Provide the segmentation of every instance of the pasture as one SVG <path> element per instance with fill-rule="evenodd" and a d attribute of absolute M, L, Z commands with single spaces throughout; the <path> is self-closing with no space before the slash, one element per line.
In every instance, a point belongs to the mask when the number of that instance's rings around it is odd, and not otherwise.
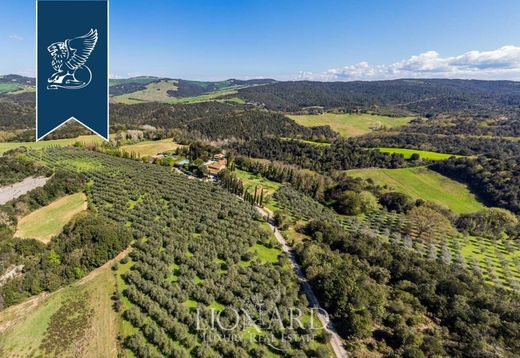
<path fill-rule="evenodd" d="M 43 140 L 36 142 L 0 142 L 0 155 L 10 150 L 20 147 L 25 147 L 29 149 L 33 149 L 37 150 L 53 146 L 71 146 L 77 142 L 81 142 L 86 144 L 95 143 L 102 143 L 104 140 L 100 136 L 94 135 L 85 135 L 74 138 L 70 138 L 53 140 Z"/>
<path fill-rule="evenodd" d="M 323 126 L 328 125 L 335 131 L 344 137 L 354 137 L 363 135 L 382 128 L 396 128 L 407 124 L 415 117 L 393 117 L 368 114 L 340 114 L 327 113 L 315 115 L 287 115 L 298 124 L 308 127 Z"/>
<path fill-rule="evenodd" d="M 86 195 L 82 193 L 77 193 L 72 195 L 66 196 L 59 199 L 46 206 L 39 209 L 22 218 L 19 220 L 15 237 L 36 239 L 48 244 L 52 237 L 60 233 L 64 226 L 71 220 L 73 216 L 82 211 L 87 209 Z"/>
<path fill-rule="evenodd" d="M 251 194 L 254 194 L 255 188 L 256 186 L 260 187 L 264 189 L 264 194 L 269 196 L 273 194 L 279 188 L 281 184 L 270 180 L 260 175 L 256 175 L 246 171 L 236 169 L 235 173 L 242 182 L 244 186 L 244 188 L 248 190 Z"/>
<path fill-rule="evenodd" d="M 112 97 L 112 100 L 115 102 L 127 104 L 131 104 L 143 102 L 162 102 L 167 101 L 171 98 L 168 93 L 168 91 L 176 91 L 177 89 L 178 82 L 174 80 L 161 80 L 159 81 L 150 83 L 146 85 L 146 89 L 139 91 L 127 94 Z"/>
<path fill-rule="evenodd" d="M 115 287 L 115 277 L 110 269 L 111 261 L 101 268 L 97 269 L 78 282 L 49 294 L 43 293 L 21 304 L 7 308 L 0 316 L 0 355 L 7 357 L 21 357 L 50 356 L 71 357 L 75 356 L 94 357 L 117 357 L 118 316 L 111 307 L 112 303 L 111 296 Z"/>
<path fill-rule="evenodd" d="M 417 167 L 415 168 L 393 169 L 358 169 L 346 171 L 350 176 L 371 179 L 377 184 L 386 187 L 388 191 L 397 191 L 408 195 L 413 198 L 427 200 L 449 208 L 456 213 L 466 213 L 479 211 L 484 207 L 470 191 L 466 186 L 424 167 Z"/>
<path fill-rule="evenodd" d="M 147 141 L 141 142 L 134 144 L 121 146 L 120 148 L 121 150 L 129 153 L 134 152 L 142 156 L 153 156 L 163 152 L 172 151 L 181 146 L 176 143 L 170 138 L 156 141 Z"/>
<path fill-rule="evenodd" d="M 462 157 L 459 155 L 427 151 L 411 149 L 403 148 L 389 148 L 381 147 L 376 149 L 380 150 L 381 152 L 393 154 L 394 153 L 403 155 L 405 159 L 410 159 L 413 154 L 419 154 L 421 159 L 436 160 L 443 160 L 447 159 L 451 157 Z"/>
<path fill-rule="evenodd" d="M 13 83 L 0 83 L 0 93 L 5 93 L 16 92 L 22 90 L 23 90 L 23 86 Z"/>

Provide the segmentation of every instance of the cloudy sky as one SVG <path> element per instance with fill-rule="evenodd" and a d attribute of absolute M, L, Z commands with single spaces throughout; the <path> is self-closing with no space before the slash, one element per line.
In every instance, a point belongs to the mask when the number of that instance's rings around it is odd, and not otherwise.
<path fill-rule="evenodd" d="M 206 80 L 219 80 L 229 78 L 274 78 L 284 80 L 303 79 L 333 81 L 392 79 L 406 77 L 498 79 L 520 80 L 520 0 L 298 0 L 193 0 L 110 0 L 111 26 L 111 76 L 116 77 L 147 75 Z M 35 75 L 35 0 L 0 1 L 0 74 L 14 73 Z"/>
<path fill-rule="evenodd" d="M 365 61 L 354 64 L 331 69 L 321 72 L 313 72 L 303 71 L 299 73 L 298 79 L 305 80 L 330 81 L 375 80 L 382 80 L 402 78 L 447 78 L 482 79 L 520 80 L 520 46 L 507 45 L 490 51 L 470 51 L 454 56 L 444 56 L 433 50 L 425 52 L 391 64 L 372 64 Z"/>

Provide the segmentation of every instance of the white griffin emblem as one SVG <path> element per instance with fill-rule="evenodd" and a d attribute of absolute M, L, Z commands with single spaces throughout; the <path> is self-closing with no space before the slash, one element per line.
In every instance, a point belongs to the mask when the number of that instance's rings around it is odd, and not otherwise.
<path fill-rule="evenodd" d="M 48 80 L 47 90 L 68 89 L 81 89 L 87 87 L 90 83 L 92 79 L 92 73 L 90 69 L 86 64 L 97 43 L 98 37 L 98 33 L 96 29 L 91 29 L 88 33 L 82 36 L 71 39 L 67 39 L 63 42 L 56 42 L 50 45 L 47 49 L 52 57 L 52 66 L 55 71 Z"/>

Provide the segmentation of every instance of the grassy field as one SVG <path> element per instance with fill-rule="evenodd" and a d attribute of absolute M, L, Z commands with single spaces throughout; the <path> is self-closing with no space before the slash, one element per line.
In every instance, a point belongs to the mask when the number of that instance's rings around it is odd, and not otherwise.
<path fill-rule="evenodd" d="M 5 357 L 117 357 L 117 337 L 119 325 L 119 318 L 112 308 L 112 301 L 110 297 L 115 287 L 115 278 L 110 268 L 112 263 L 109 263 L 94 271 L 77 283 L 49 294 L 45 293 L 34 297 L 23 303 L 6 309 L 0 316 L 0 356 Z"/>
<path fill-rule="evenodd" d="M 377 128 L 385 127 L 388 128 L 393 128 L 405 125 L 411 121 L 414 117 L 391 117 L 378 115 L 364 114 L 338 114 L 324 113 L 326 114 L 314 115 L 289 115 L 289 117 L 301 125 L 308 127 L 327 125 L 344 137 L 351 137 L 360 136 L 370 132 Z"/>
<path fill-rule="evenodd" d="M 178 82 L 174 80 L 160 80 L 162 81 L 150 83 L 146 85 L 146 89 L 139 91 L 127 94 L 112 97 L 112 100 L 119 103 L 131 104 L 145 102 L 154 102 L 152 101 L 163 102 L 167 101 L 171 98 L 168 94 L 168 91 L 176 91 L 177 89 Z"/>
<path fill-rule="evenodd" d="M 164 152 L 171 151 L 176 149 L 181 146 L 176 143 L 170 138 L 156 141 L 146 141 L 130 145 L 121 146 L 120 149 L 127 152 L 134 152 L 139 154 L 142 156 L 153 156 Z"/>
<path fill-rule="evenodd" d="M 399 191 L 417 199 L 422 199 L 434 202 L 449 208 L 457 213 L 465 213 L 478 211 L 484 207 L 469 190 L 466 186 L 441 175 L 424 167 L 417 168 L 391 169 L 359 169 L 346 171 L 349 175 L 366 179 L 371 178 L 376 184 L 388 186 L 392 190 Z"/>
<path fill-rule="evenodd" d="M 0 93 L 16 92 L 17 91 L 23 90 L 23 86 L 13 83 L 0 83 Z"/>
<path fill-rule="evenodd" d="M 426 151 L 412 149 L 400 148 L 386 148 L 380 147 L 382 148 L 378 148 L 381 152 L 402 154 L 407 160 L 415 153 L 419 154 L 422 159 L 437 160 L 442 160 L 447 159 L 453 156 L 456 157 L 462 157 L 458 155 Z"/>
<path fill-rule="evenodd" d="M 250 193 L 254 194 L 255 188 L 258 184 L 258 186 L 264 188 L 264 195 L 272 195 L 279 188 L 281 184 L 277 183 L 278 182 L 271 181 L 265 178 L 260 175 L 257 175 L 237 169 L 234 171 L 238 178 L 242 180 L 244 186 Z"/>
<path fill-rule="evenodd" d="M 60 233 L 64 225 L 69 222 L 74 215 L 82 211 L 87 209 L 86 196 L 82 193 L 75 194 L 63 197 L 46 206 L 39 209 L 22 218 L 19 220 L 15 237 L 26 238 L 33 238 L 45 243 L 49 242 L 52 237 Z"/>
<path fill-rule="evenodd" d="M 9 150 L 17 148 L 22 146 L 26 147 L 30 149 L 41 149 L 52 146 L 70 146 L 77 142 L 90 143 L 102 143 L 104 140 L 100 137 L 96 135 L 87 135 L 74 138 L 70 138 L 53 140 L 33 142 L 0 142 L 0 155 Z"/>
<path fill-rule="evenodd" d="M 228 102 L 242 104 L 246 102 L 242 99 L 237 97 L 222 99 L 221 97 L 237 94 L 236 89 L 225 89 L 204 94 L 197 96 L 177 98 L 175 97 L 170 97 L 166 91 L 171 90 L 176 91 L 176 85 L 173 84 L 174 81 L 160 81 L 162 82 L 149 84 L 146 90 L 131 93 L 118 96 L 111 97 L 111 101 L 118 103 L 129 104 L 134 104 L 146 102 L 161 102 L 173 104 L 188 104 L 212 101 Z"/>

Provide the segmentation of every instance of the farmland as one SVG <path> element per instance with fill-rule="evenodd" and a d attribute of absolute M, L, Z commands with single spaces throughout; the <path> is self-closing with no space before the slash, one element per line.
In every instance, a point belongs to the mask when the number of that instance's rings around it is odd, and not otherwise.
<path fill-rule="evenodd" d="M 196 103 L 214 100 L 224 101 L 228 101 L 241 104 L 245 103 L 243 100 L 237 97 L 228 99 L 219 99 L 222 97 L 232 95 L 238 92 L 234 89 L 228 89 L 224 88 L 194 96 L 182 97 L 174 97 L 175 93 L 178 89 L 178 82 L 175 80 L 167 80 L 165 79 L 146 84 L 146 89 L 139 91 L 111 97 L 111 101 L 124 104 L 133 104 L 145 102 L 161 102 L 173 104 L 180 103 Z"/>
<path fill-rule="evenodd" d="M 3 93 L 16 92 L 23 89 L 23 87 L 17 84 L 5 83 L 0 83 L 0 93 Z"/>
<path fill-rule="evenodd" d="M 484 207 L 470 191 L 466 186 L 423 167 L 416 168 L 390 169 L 358 169 L 346 171 L 349 175 L 366 179 L 371 179 L 377 184 L 387 187 L 388 190 L 395 190 L 411 196 L 416 199 L 421 199 L 430 201 L 449 208 L 457 213 L 465 213 L 478 211 Z"/>
<path fill-rule="evenodd" d="M 374 130 L 382 128 L 393 128 L 405 125 L 411 121 L 414 117 L 393 117 L 368 114 L 340 114 L 327 113 L 316 115 L 289 115 L 289 117 L 299 124 L 307 127 L 324 126 L 330 126 L 332 130 L 337 132 L 344 137 L 354 137 L 363 135 L 369 133 Z"/>
<path fill-rule="evenodd" d="M 378 148 L 381 152 L 390 153 L 394 153 L 403 155 L 406 159 L 410 159 L 413 154 L 418 154 L 421 159 L 436 160 L 442 160 L 447 159 L 453 156 L 456 157 L 460 157 L 460 155 L 455 155 L 451 154 L 434 152 L 428 151 L 409 149 L 403 148 L 386 148 L 382 147 Z"/>
<path fill-rule="evenodd" d="M 8 151 L 22 146 L 31 149 L 40 149 L 55 146 L 70 146 L 77 142 L 82 142 L 86 144 L 91 143 L 102 143 L 104 140 L 100 137 L 96 135 L 86 135 L 84 136 L 80 136 L 76 138 L 72 138 L 51 140 L 44 140 L 36 142 L 0 142 L 0 155 Z"/>
<path fill-rule="evenodd" d="M 236 169 L 235 173 L 240 180 L 244 183 L 244 187 L 253 195 L 256 186 L 260 187 L 264 189 L 266 195 L 272 195 L 280 186 L 280 184 L 273 181 L 271 181 L 260 175 L 257 175 L 241 170 Z"/>
<path fill-rule="evenodd" d="M 171 98 L 168 93 L 168 91 L 175 91 L 177 88 L 177 81 L 173 80 L 162 80 L 146 84 L 146 89 L 128 94 L 112 97 L 112 101 L 120 103 L 131 104 L 135 103 L 156 101 L 159 102 L 163 101 L 167 101 Z"/>
<path fill-rule="evenodd" d="M 15 237 L 26 238 L 32 238 L 46 243 L 54 236 L 60 233 L 64 226 L 73 216 L 82 211 L 87 209 L 86 196 L 82 193 L 78 193 L 72 195 L 66 196 L 59 199 L 46 206 L 39 209 L 20 219 L 18 225 Z"/>
<path fill-rule="evenodd" d="M 229 349 L 248 355 L 253 351 L 260 351 L 275 357 L 277 352 L 259 340 L 246 347 L 234 344 L 222 346 L 206 340 L 194 327 L 197 317 L 197 308 L 221 310 L 245 306 L 248 296 L 275 305 L 285 313 L 290 305 L 306 310 L 307 302 L 299 294 L 296 278 L 286 262 L 278 260 L 281 252 L 271 234 L 260 225 L 257 213 L 251 206 L 210 184 L 191 180 L 170 172 L 168 168 L 71 148 L 51 148 L 41 152 L 31 152 L 28 156 L 52 166 L 59 164 L 64 169 L 75 170 L 80 166 L 89 183 L 88 192 L 89 200 L 100 216 L 125 225 L 136 239 L 129 263 L 119 263 L 123 271 L 118 278 L 121 323 L 125 353 L 140 356 L 147 350 L 160 352 L 164 355 L 182 357 L 193 351 L 206 356 L 225 355 Z M 329 349 L 324 345 L 313 341 L 296 345 L 277 341 L 275 345 L 282 344 L 285 351 L 295 352 L 300 351 L 312 352 L 317 349 Z M 261 325 L 261 334 L 269 334 L 268 325 Z M 210 330 L 211 335 L 222 335 L 218 330 Z M 209 324 L 204 315 L 203 320 Z"/>
<path fill-rule="evenodd" d="M 111 261 L 75 284 L 52 293 L 43 293 L 19 305 L 11 307 L 3 312 L 0 319 L 0 355 L 5 356 L 17 357 L 36 356 L 57 356 L 66 357 L 79 355 L 97 357 L 116 357 L 117 349 L 118 317 L 111 307 L 112 302 L 110 297 L 115 288 L 115 278 L 110 269 Z"/>
<path fill-rule="evenodd" d="M 326 220 L 334 220 L 352 233 L 363 231 L 376 233 L 381 240 L 403 247 L 431 260 L 437 260 L 464 266 L 482 276 L 490 284 L 497 285 L 513 289 L 520 290 L 520 246 L 512 240 L 492 239 L 459 234 L 449 235 L 439 231 L 433 239 L 425 240 L 418 237 L 414 234 L 414 223 L 404 215 L 392 213 L 374 212 L 357 217 L 352 217 L 337 215 L 311 199 L 289 188 L 284 187 L 275 194 L 276 202 L 276 208 L 284 210 L 288 213 L 295 224 L 300 225 L 313 219 Z M 293 229 L 289 228 L 286 233 L 290 234 Z"/>
<path fill-rule="evenodd" d="M 156 141 L 146 141 L 128 145 L 124 145 L 120 147 L 121 150 L 129 153 L 133 152 L 143 157 L 146 156 L 153 156 L 165 152 L 172 151 L 176 149 L 181 146 L 176 143 L 170 138 Z"/>

